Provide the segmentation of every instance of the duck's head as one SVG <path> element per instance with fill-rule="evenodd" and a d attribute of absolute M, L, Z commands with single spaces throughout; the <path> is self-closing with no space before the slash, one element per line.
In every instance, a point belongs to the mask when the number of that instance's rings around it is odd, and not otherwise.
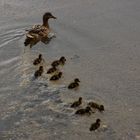
<path fill-rule="evenodd" d="M 77 78 L 76 78 L 73 80 L 77 83 L 81 81 Z"/>
<path fill-rule="evenodd" d="M 79 102 L 82 102 L 82 97 L 79 97 Z"/>
<path fill-rule="evenodd" d="M 101 121 L 102 120 L 98 119 L 97 118 L 96 123 L 100 123 Z"/>
<path fill-rule="evenodd" d="M 104 106 L 102 105 L 100 105 L 100 111 L 104 111 Z"/>
<path fill-rule="evenodd" d="M 42 57 L 42 54 L 39 54 L 39 59 L 43 58 Z"/>
<path fill-rule="evenodd" d="M 41 66 L 40 65 L 39 70 L 43 70 L 43 66 Z"/>
<path fill-rule="evenodd" d="M 51 18 L 55 19 L 57 18 L 50 13 L 51 12 L 46 12 L 43 16 L 43 22 Z"/>
<path fill-rule="evenodd" d="M 48 20 L 51 18 L 55 19 L 57 18 L 50 13 L 51 12 L 46 12 L 43 16 L 43 25 L 48 27 L 49 28 Z"/>
<path fill-rule="evenodd" d="M 60 78 L 62 76 L 62 72 L 59 72 L 58 75 Z"/>

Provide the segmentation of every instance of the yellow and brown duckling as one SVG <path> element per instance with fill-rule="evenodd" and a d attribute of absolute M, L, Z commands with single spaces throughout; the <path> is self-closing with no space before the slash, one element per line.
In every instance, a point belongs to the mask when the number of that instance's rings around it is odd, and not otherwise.
<path fill-rule="evenodd" d="M 68 85 L 68 89 L 73 89 L 79 86 L 79 84 L 80 80 L 77 78 L 73 80 L 75 81 L 73 82 Z"/>
<path fill-rule="evenodd" d="M 99 119 L 97 119 L 95 123 L 91 124 L 91 126 L 89 130 L 92 131 L 93 131 L 97 130 L 100 126 L 100 124 L 101 120 Z"/>
<path fill-rule="evenodd" d="M 44 71 L 43 66 L 40 66 L 38 70 L 34 73 L 35 78 L 36 78 L 42 75 L 43 71 Z"/>
<path fill-rule="evenodd" d="M 40 64 L 43 59 L 42 56 L 42 54 L 39 54 L 38 58 L 35 59 L 33 63 L 35 65 L 36 65 Z"/>
<path fill-rule="evenodd" d="M 62 72 L 58 72 L 60 73 L 53 75 L 50 79 L 50 81 L 55 81 L 60 79 L 62 75 Z"/>
<path fill-rule="evenodd" d="M 93 114 L 94 112 L 93 113 L 91 109 L 88 105 L 86 108 L 77 110 L 75 113 L 75 114 L 82 115 L 87 115 L 85 114 L 90 115 L 91 115 L 91 111 Z"/>
<path fill-rule="evenodd" d="M 30 45 L 30 48 L 36 44 L 40 41 L 42 41 L 44 44 L 47 40 L 48 42 L 49 36 L 49 35 L 51 32 L 51 30 L 49 26 L 48 20 L 52 18 L 55 19 L 57 18 L 50 13 L 51 12 L 46 12 L 43 16 L 43 24 L 41 25 L 37 25 L 33 26 L 33 27 L 30 31 L 29 29 L 27 35 L 26 33 L 26 38 L 24 44 L 26 46 Z"/>
<path fill-rule="evenodd" d="M 66 59 L 63 55 L 59 60 L 53 61 L 51 65 L 55 67 L 57 67 L 59 65 L 64 65 L 66 61 Z"/>
<path fill-rule="evenodd" d="M 75 108 L 81 105 L 82 103 L 82 97 L 79 97 L 78 101 L 75 101 L 71 106 L 71 108 Z"/>
<path fill-rule="evenodd" d="M 52 66 L 49 70 L 48 68 L 47 74 L 49 74 L 53 73 L 57 71 L 57 68 L 54 66 Z"/>
<path fill-rule="evenodd" d="M 98 109 L 100 111 L 104 111 L 104 106 L 102 105 L 100 105 L 94 102 L 89 102 L 88 105 L 93 108 L 96 109 Z"/>

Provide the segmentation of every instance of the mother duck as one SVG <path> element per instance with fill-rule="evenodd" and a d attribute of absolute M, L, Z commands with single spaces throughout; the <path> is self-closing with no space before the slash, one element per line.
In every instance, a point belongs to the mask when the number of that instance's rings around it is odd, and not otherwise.
<path fill-rule="evenodd" d="M 53 36 L 54 38 L 54 35 L 52 36 L 50 27 L 49 26 L 48 20 L 51 18 L 55 19 L 57 18 L 50 13 L 51 12 L 46 12 L 43 16 L 43 24 L 41 25 L 35 25 L 31 28 L 33 29 L 27 30 L 25 30 L 29 32 L 26 34 L 26 38 L 24 44 L 26 46 L 30 45 L 30 48 L 36 44 L 40 41 L 44 42 L 42 43 L 47 43 Z"/>

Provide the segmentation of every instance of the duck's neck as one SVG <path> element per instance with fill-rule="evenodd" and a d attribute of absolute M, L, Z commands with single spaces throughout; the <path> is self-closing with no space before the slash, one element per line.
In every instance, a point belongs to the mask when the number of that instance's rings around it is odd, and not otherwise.
<path fill-rule="evenodd" d="M 51 28 L 49 26 L 48 19 L 45 21 L 43 21 L 43 26 L 48 27 L 46 28 Z"/>

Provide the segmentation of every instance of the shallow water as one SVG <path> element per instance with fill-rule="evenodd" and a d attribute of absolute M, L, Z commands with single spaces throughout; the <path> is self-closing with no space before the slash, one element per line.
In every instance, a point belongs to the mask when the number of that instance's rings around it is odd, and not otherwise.
<path fill-rule="evenodd" d="M 103 140 L 140 140 L 140 97 L 139 93 L 140 89 L 140 46 L 140 42 L 139 38 L 140 34 L 140 9 L 140 1 L 136 0 L 86 0 L 73 0 L 69 1 L 63 0 L 60 1 L 56 0 L 51 1 L 43 0 L 41 2 L 37 0 L 30 0 L 26 1 L 20 0 L 0 0 L 0 60 L 0 113 L 0 140 L 71 140 L 84 140 L 88 139 Z M 36 24 L 40 23 L 42 15 L 45 11 L 50 11 L 59 19 L 50 21 L 50 24 L 57 37 L 47 45 L 39 43 L 31 49 L 25 48 L 23 44 L 25 37 L 25 30 Z M 65 66 L 60 69 L 64 72 L 61 81 L 54 83 L 48 81 L 49 76 L 45 74 L 40 78 L 36 80 L 33 78 L 33 74 L 37 67 L 32 66 L 32 62 L 40 52 L 46 60 L 44 64 L 45 71 L 49 68 L 52 61 L 61 56 L 66 56 L 67 61 Z M 80 95 L 84 100 L 82 107 L 86 106 L 87 102 L 93 100 L 105 105 L 105 112 L 101 113 L 97 112 L 90 116 L 78 117 L 74 115 L 75 110 L 69 108 L 71 102 L 78 99 Z M 69 82 L 76 77 L 80 77 L 80 88 L 76 91 L 69 91 L 66 87 Z M 95 132 L 89 132 L 89 126 L 98 118 L 102 120 L 100 129 Z"/>

